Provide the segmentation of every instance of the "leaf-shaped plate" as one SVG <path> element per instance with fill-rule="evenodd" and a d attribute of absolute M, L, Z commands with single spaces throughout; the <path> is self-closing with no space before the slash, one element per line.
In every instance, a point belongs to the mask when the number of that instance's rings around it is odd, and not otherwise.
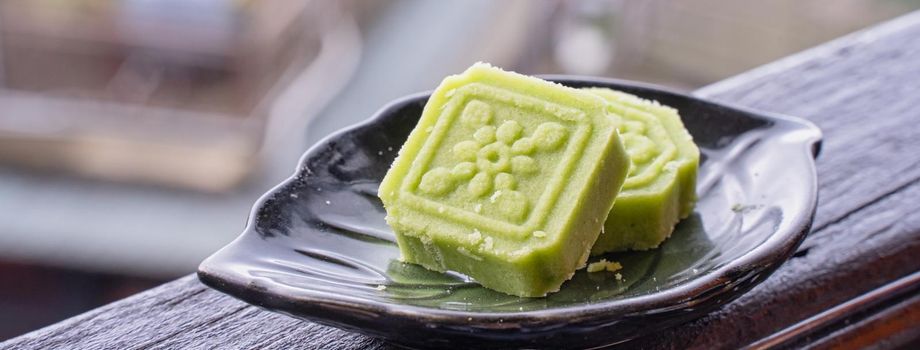
<path fill-rule="evenodd" d="M 610 273 L 578 273 L 557 292 L 545 298 L 517 298 L 483 288 L 461 275 L 436 273 L 397 260 L 399 253 L 376 190 L 393 159 L 419 118 L 428 94 L 411 95 L 389 104 L 364 123 L 343 130 L 324 139 L 307 151 L 293 176 L 263 196 L 255 205 L 243 235 L 201 263 L 198 275 L 205 284 L 250 303 L 274 311 L 383 338 L 410 347 L 450 346 L 480 348 L 519 346 L 535 348 L 592 347 L 621 342 L 696 318 L 744 293 L 765 278 L 789 257 L 810 229 L 816 205 L 816 174 L 813 159 L 820 145 L 820 130 L 806 121 L 719 104 L 641 84 L 622 81 L 554 76 L 546 78 L 574 87 L 598 86 L 621 90 L 677 108 L 702 152 L 698 189 L 699 201 L 692 216 L 679 224 L 671 238 L 657 250 L 612 254 L 606 258 L 623 263 L 622 281 Z"/>

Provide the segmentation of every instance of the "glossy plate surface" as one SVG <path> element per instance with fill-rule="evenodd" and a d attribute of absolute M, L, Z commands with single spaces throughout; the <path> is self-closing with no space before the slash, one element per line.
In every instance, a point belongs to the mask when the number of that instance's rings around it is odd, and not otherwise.
<path fill-rule="evenodd" d="M 518 298 L 487 290 L 459 275 L 442 274 L 399 262 L 394 237 L 384 220 L 385 212 L 375 191 L 399 149 L 420 116 L 428 94 L 412 95 L 388 105 L 365 123 L 340 131 L 315 145 L 304 155 L 294 176 L 267 193 L 256 203 L 243 235 L 201 263 L 198 275 L 205 284 L 245 301 L 270 310 L 387 339 L 409 347 L 450 346 L 482 348 L 516 346 L 543 348 L 593 347 L 621 342 L 696 318 L 749 290 L 789 257 L 808 232 L 814 214 L 817 188 L 814 161 L 820 142 L 820 131 L 806 121 L 730 107 L 640 84 L 619 81 L 556 76 L 547 78 L 574 87 L 597 86 L 614 88 L 677 108 L 703 154 L 697 188 L 700 200 L 692 216 L 679 224 L 671 238 L 655 251 L 608 254 L 605 258 L 623 263 L 622 280 L 617 280 L 612 273 L 586 273 L 582 270 L 558 292 L 546 298 Z"/>

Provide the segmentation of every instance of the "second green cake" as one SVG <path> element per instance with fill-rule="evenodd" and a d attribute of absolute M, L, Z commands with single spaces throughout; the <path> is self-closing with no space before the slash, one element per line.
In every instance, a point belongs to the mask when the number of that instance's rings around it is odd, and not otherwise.
<path fill-rule="evenodd" d="M 606 99 L 609 114 L 624 119 L 619 129 L 631 163 L 628 176 L 604 225 L 604 230 L 593 247 L 592 254 L 630 250 L 645 250 L 658 247 L 672 232 L 677 222 L 691 213 L 696 199 L 695 187 L 699 158 L 699 151 L 683 124 L 676 110 L 653 101 L 645 100 L 629 94 L 605 88 L 588 88 L 587 90 Z"/>

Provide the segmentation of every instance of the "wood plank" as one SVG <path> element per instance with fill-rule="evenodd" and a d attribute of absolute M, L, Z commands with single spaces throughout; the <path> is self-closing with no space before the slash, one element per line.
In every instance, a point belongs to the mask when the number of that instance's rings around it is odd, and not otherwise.
<path fill-rule="evenodd" d="M 763 283 L 735 301 L 715 312 L 680 328 L 672 329 L 636 342 L 643 348 L 672 349 L 709 349 L 715 344 L 727 348 L 739 348 L 855 297 L 918 269 L 917 257 L 920 252 L 920 217 L 916 214 L 920 207 L 920 202 L 915 200 L 920 194 L 920 182 L 905 191 L 898 192 L 823 230 L 813 233 L 806 241 L 811 247 L 804 245 L 796 255 Z M 898 222 L 900 217 L 909 220 Z"/>
<path fill-rule="evenodd" d="M 845 339 L 852 339 L 854 344 L 858 342 L 874 343 L 886 338 L 892 338 L 893 342 L 915 339 L 920 340 L 920 329 L 909 329 L 911 324 L 915 324 L 913 318 L 920 315 L 920 270 L 837 306 L 825 310 L 818 314 L 747 346 L 754 349 L 773 348 L 800 348 L 810 346 L 825 347 L 821 344 L 846 343 Z"/>
<path fill-rule="evenodd" d="M 918 12 L 701 90 L 699 94 L 750 107 L 805 117 L 816 122 L 825 133 L 823 152 L 819 160 L 820 202 L 814 230 L 794 258 L 751 292 L 710 315 L 681 327 L 632 342 L 623 347 L 662 348 L 687 348 L 740 347 L 767 336 L 820 312 L 920 269 L 920 203 L 914 199 L 920 197 L 920 106 L 914 102 L 920 89 L 920 16 Z M 307 348 L 382 349 L 390 347 L 378 340 L 265 312 L 203 287 L 191 276 L 1 344 L 0 348 L 97 348 L 130 349 L 153 348 Z"/>
<path fill-rule="evenodd" d="M 186 349 L 224 347 L 238 348 L 283 349 L 306 348 L 367 349 L 379 348 L 383 341 L 312 323 L 299 321 L 283 315 L 267 312 L 205 287 L 192 275 L 123 300 L 0 344 L 0 348 L 21 349 L 136 349 L 181 348 Z"/>
<path fill-rule="evenodd" d="M 914 101 L 920 86 L 920 15 L 918 11 L 871 30 L 851 35 L 786 60 L 699 91 L 702 95 L 755 108 L 804 117 L 816 123 L 824 133 L 822 153 L 818 161 L 819 205 L 813 230 L 793 258 L 762 284 L 729 305 L 695 322 L 630 344 L 646 348 L 682 348 L 741 347 L 898 278 L 920 269 L 920 216 L 920 204 L 915 199 L 920 193 L 920 126 L 920 107 Z"/>
<path fill-rule="evenodd" d="M 817 349 L 856 349 L 879 348 L 892 348 L 915 349 L 920 348 L 920 325 L 920 295 L 916 295 L 911 298 L 888 308 L 863 320 L 857 322 L 835 333 L 811 343 L 810 347 Z"/>

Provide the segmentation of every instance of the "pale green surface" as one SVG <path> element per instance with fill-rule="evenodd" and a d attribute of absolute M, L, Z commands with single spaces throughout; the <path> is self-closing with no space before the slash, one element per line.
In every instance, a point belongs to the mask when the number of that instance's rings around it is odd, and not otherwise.
<path fill-rule="evenodd" d="M 629 250 L 644 250 L 658 247 L 672 232 L 676 223 L 691 213 L 695 200 L 695 185 L 699 160 L 699 150 L 684 127 L 676 110 L 653 101 L 643 100 L 635 96 L 609 89 L 593 88 L 587 90 L 608 100 L 608 112 L 622 118 L 623 122 L 620 132 L 631 161 L 630 173 L 604 226 L 604 230 L 592 250 L 592 254 Z"/>
<path fill-rule="evenodd" d="M 430 98 L 421 117 L 380 186 L 379 194 L 388 212 L 387 222 L 395 231 L 403 259 L 439 271 L 453 270 L 468 275 L 486 287 L 518 296 L 542 296 L 557 290 L 579 267 L 583 266 L 626 175 L 629 161 L 616 130 L 617 120 L 609 117 L 604 101 L 595 95 L 530 77 L 504 71 L 478 63 L 462 74 L 446 78 Z"/>

